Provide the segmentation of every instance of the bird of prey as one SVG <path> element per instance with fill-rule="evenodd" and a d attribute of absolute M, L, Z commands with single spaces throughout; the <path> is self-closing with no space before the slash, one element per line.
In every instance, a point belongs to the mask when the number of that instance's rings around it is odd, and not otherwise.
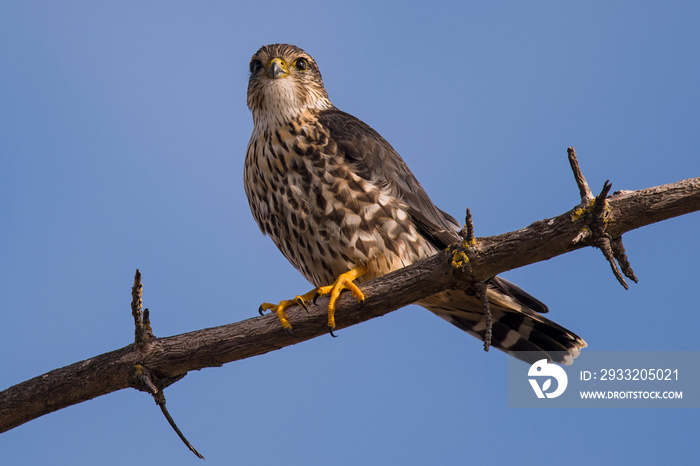
<path fill-rule="evenodd" d="M 384 138 L 364 122 L 336 108 L 330 101 L 315 59 L 297 46 L 285 44 L 274 44 L 261 47 L 251 58 L 247 102 L 252 113 L 254 127 L 245 158 L 244 186 L 252 213 L 263 234 L 267 234 L 291 263 L 315 288 L 309 292 L 277 304 L 263 303 L 259 309 L 275 311 L 284 328 L 294 334 L 285 309 L 295 303 L 301 304 L 320 295 L 329 295 L 328 324 L 332 336 L 335 325 L 335 303 L 341 291 L 348 289 L 361 302 L 364 298 L 358 283 L 383 275 L 434 254 L 461 239 L 458 233 L 460 225 L 455 219 L 435 206 L 402 158 Z M 547 306 L 504 278 L 494 277 L 487 282 L 487 294 L 492 314 L 492 346 L 507 352 L 531 351 L 538 356 L 520 358 L 534 361 L 544 357 L 568 364 L 587 345 L 579 336 L 540 315 L 548 311 Z M 483 341 L 487 326 L 485 313 L 478 298 L 458 290 L 447 290 L 416 303 Z"/>

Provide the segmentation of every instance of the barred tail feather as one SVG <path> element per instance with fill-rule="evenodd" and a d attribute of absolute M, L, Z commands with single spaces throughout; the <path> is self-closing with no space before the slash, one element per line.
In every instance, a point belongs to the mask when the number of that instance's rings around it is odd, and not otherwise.
<path fill-rule="evenodd" d="M 542 316 L 532 308 L 547 312 L 546 306 L 539 301 L 508 281 L 496 277 L 496 283 L 490 282 L 487 290 L 492 314 L 492 329 L 491 346 L 510 354 L 531 364 L 542 358 L 569 365 L 587 345 L 585 341 L 574 333 Z M 479 299 L 460 290 L 448 290 L 432 296 L 417 303 L 466 332 L 483 341 L 486 330 L 486 319 Z"/>

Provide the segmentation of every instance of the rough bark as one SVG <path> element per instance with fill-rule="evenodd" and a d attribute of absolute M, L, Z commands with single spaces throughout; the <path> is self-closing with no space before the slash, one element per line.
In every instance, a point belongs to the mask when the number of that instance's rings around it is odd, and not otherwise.
<path fill-rule="evenodd" d="M 111 392 L 129 387 L 152 392 L 144 384 L 144 370 L 159 390 L 178 380 L 190 371 L 216 366 L 283 348 L 327 333 L 326 320 L 326 298 L 308 306 L 308 313 L 297 307 L 288 309 L 297 338 L 285 333 L 274 315 L 253 318 L 236 323 L 130 345 L 50 372 L 18 384 L 0 392 L 0 432 L 6 431 L 40 416 Z M 585 204 L 556 217 L 538 221 L 520 230 L 496 236 L 477 238 L 475 246 L 465 242 L 408 267 L 362 285 L 366 300 L 361 306 L 347 292 L 338 300 L 337 327 L 341 329 L 388 313 L 446 288 L 469 287 L 476 289 L 478 282 L 505 271 L 551 258 L 595 243 L 591 204 Z M 614 240 L 626 232 L 656 222 L 700 210 L 700 177 L 666 185 L 635 191 L 618 192 L 607 198 L 604 231 Z"/>

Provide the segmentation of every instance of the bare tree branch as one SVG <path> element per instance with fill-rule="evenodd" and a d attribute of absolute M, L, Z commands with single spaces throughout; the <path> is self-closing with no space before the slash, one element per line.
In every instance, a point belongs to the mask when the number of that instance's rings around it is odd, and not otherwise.
<path fill-rule="evenodd" d="M 574 147 L 569 147 L 567 150 L 569 162 L 573 172 L 575 180 L 579 188 L 582 204 L 588 204 L 594 197 L 588 184 L 578 162 Z"/>
<path fill-rule="evenodd" d="M 0 432 L 6 431 L 40 416 L 118 390 L 130 387 L 139 388 L 141 370 L 146 367 L 161 389 L 178 380 L 190 371 L 211 367 L 262 354 L 326 334 L 326 312 L 327 298 L 321 298 L 316 305 L 307 304 L 308 313 L 297 306 L 289 309 L 297 338 L 285 333 L 274 315 L 253 318 L 231 324 L 148 341 L 144 344 L 134 344 L 55 370 L 13 386 L 0 393 Z M 388 313 L 447 288 L 473 287 L 480 282 L 505 271 L 548 259 L 593 244 L 594 238 L 590 231 L 592 219 L 583 205 L 556 217 L 536 222 L 520 230 L 496 236 L 478 238 L 475 245 L 459 244 L 408 267 L 361 285 L 366 300 L 362 306 L 348 294 L 342 296 L 338 302 L 337 328 L 341 329 Z M 607 198 L 606 234 L 615 240 L 628 231 L 663 220 L 700 210 L 700 177 L 666 185 L 635 191 L 618 192 Z M 453 267 L 453 252 L 459 248 L 464 253 L 469 265 L 466 271 Z"/>

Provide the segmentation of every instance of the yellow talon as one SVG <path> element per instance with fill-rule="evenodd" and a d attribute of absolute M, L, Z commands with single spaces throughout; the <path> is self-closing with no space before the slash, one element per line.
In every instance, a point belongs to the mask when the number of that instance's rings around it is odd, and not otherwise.
<path fill-rule="evenodd" d="M 284 329 L 288 332 L 293 335 L 292 327 L 284 310 L 293 305 L 298 304 L 306 309 L 305 302 L 311 299 L 315 302 L 319 296 L 330 295 L 328 307 L 328 326 L 333 336 L 332 330 L 336 327 L 334 316 L 335 314 L 336 302 L 343 290 L 348 289 L 359 302 L 363 302 L 365 298 L 363 293 L 353 281 L 368 272 L 366 267 L 360 266 L 338 276 L 334 283 L 328 286 L 320 287 L 312 290 L 302 295 L 298 295 L 293 299 L 280 301 L 279 304 L 263 303 L 259 308 L 259 312 L 262 316 L 263 311 L 268 310 L 275 312 Z"/>
<path fill-rule="evenodd" d="M 328 309 L 328 326 L 331 331 L 335 328 L 335 321 L 334 317 L 335 311 L 335 305 L 338 298 L 343 290 L 347 289 L 351 291 L 353 296 L 360 302 L 364 301 L 364 295 L 353 281 L 368 272 L 366 267 L 360 266 L 340 275 L 332 285 L 320 287 L 315 291 L 316 297 L 330 294 Z"/>
<path fill-rule="evenodd" d="M 305 308 L 304 302 L 314 297 L 316 293 L 317 289 L 314 289 L 302 295 L 297 295 L 293 300 L 284 300 L 275 305 L 271 303 L 262 303 L 259 308 L 259 312 L 262 316 L 263 311 L 268 310 L 275 312 L 283 327 L 286 330 L 293 335 L 292 326 L 288 320 L 287 314 L 285 313 L 285 309 L 293 305 L 298 304 Z"/>

